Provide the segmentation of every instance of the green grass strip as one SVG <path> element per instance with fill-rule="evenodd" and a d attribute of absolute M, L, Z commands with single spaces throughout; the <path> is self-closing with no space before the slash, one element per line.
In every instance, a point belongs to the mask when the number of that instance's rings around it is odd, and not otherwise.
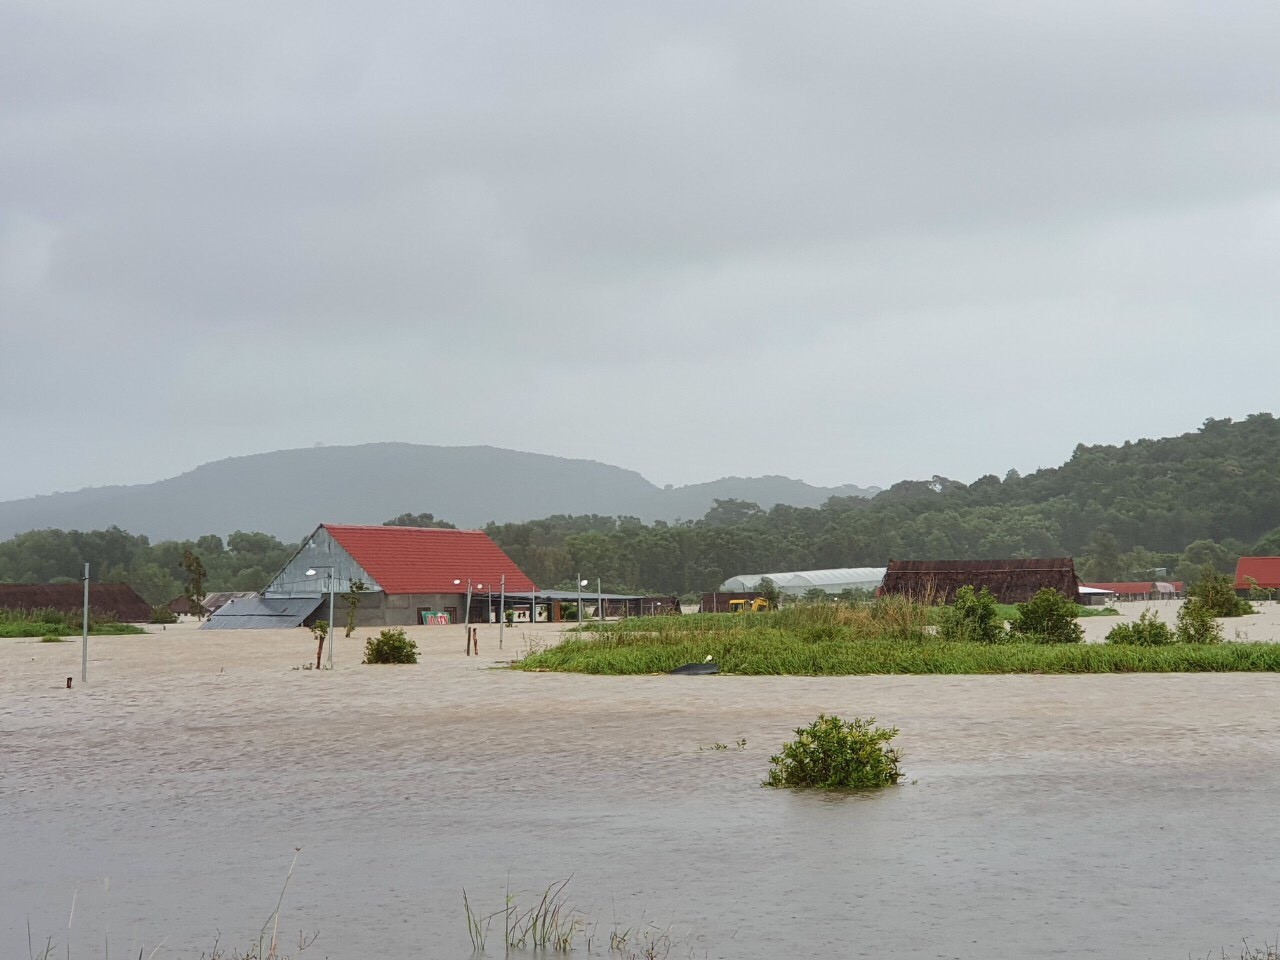
<path fill-rule="evenodd" d="M 1022 642 L 980 644 L 945 641 L 902 621 L 876 626 L 875 621 L 840 623 L 830 618 L 787 617 L 785 610 L 767 614 L 635 618 L 604 625 L 546 650 L 534 653 L 515 664 L 516 669 L 619 675 L 665 673 L 681 665 L 712 659 L 724 673 L 747 675 L 793 675 L 816 676 L 910 674 L 1064 674 L 1158 672 L 1280 672 L 1280 644 L 1240 643 L 1146 647 L 1095 644 L 1045 644 Z"/>

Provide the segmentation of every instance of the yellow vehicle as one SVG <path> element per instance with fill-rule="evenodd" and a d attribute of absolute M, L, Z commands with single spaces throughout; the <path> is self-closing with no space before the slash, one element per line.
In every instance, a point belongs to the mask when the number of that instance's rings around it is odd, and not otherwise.
<path fill-rule="evenodd" d="M 757 612 L 768 609 L 768 603 L 764 598 L 757 597 L 752 600 L 740 599 L 732 599 L 728 601 L 729 611 L 735 613 L 740 613 L 748 610 L 751 612 Z"/>

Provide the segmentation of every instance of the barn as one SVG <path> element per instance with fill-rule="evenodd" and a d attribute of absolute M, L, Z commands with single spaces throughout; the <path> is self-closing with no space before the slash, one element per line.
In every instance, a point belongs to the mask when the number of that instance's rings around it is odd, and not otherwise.
<path fill-rule="evenodd" d="M 11 610 L 55 609 L 63 613 L 79 615 L 83 611 L 84 590 L 82 582 L 57 584 L 0 584 L 0 609 Z M 89 600 L 90 616 L 99 619 L 112 619 L 122 622 L 146 623 L 151 619 L 151 607 L 132 587 L 122 583 L 89 583 Z"/>
<path fill-rule="evenodd" d="M 347 607 L 343 599 L 357 580 L 365 584 L 355 619 L 358 626 L 388 626 L 463 621 L 470 605 L 472 621 L 486 614 L 482 597 L 492 590 L 496 594 L 503 584 L 509 593 L 533 592 L 536 586 L 483 531 L 411 527 L 320 524 L 254 602 L 237 601 L 226 604 L 206 622 L 206 629 L 294 626 L 318 618 L 327 620 L 330 595 L 335 597 L 335 620 L 345 621 Z"/>
<path fill-rule="evenodd" d="M 971 586 L 976 590 L 986 587 L 999 603 L 1024 603 L 1043 588 L 1052 588 L 1073 602 L 1078 602 L 1078 581 L 1072 557 L 993 560 L 908 560 L 890 561 L 881 590 L 882 595 L 895 594 L 909 597 L 922 602 L 952 603 L 960 586 Z"/>
<path fill-rule="evenodd" d="M 1239 592 L 1244 593 L 1254 587 L 1265 589 L 1280 589 L 1280 557 L 1240 557 L 1237 562 L 1234 587 Z"/>

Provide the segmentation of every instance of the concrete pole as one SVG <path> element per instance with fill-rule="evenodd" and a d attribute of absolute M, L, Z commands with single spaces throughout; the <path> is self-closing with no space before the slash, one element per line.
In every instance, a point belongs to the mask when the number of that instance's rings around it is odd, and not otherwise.
<path fill-rule="evenodd" d="M 90 565 L 86 562 L 84 566 L 83 583 L 82 639 L 82 683 L 87 683 L 88 645 L 89 621 L 89 577 Z"/>
<path fill-rule="evenodd" d="M 329 669 L 333 668 L 334 616 L 334 587 L 332 567 L 329 572 L 329 591 L 330 595 L 328 637 L 328 652 L 327 661 Z"/>
<path fill-rule="evenodd" d="M 500 578 L 500 602 L 498 614 L 499 626 L 499 649 L 501 650 L 503 646 L 503 634 L 505 622 L 505 573 Z"/>

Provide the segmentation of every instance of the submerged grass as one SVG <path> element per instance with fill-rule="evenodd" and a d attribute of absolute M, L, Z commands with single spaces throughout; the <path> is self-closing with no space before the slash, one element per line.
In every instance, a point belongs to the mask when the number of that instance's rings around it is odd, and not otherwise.
<path fill-rule="evenodd" d="M 723 673 L 750 675 L 804 675 L 967 674 L 1185 672 L 1280 672 L 1280 644 L 1234 643 L 1210 645 L 1176 644 L 1159 647 L 1133 647 L 1098 644 L 978 643 L 943 641 L 927 629 L 928 608 L 890 599 L 854 608 L 811 606 L 750 614 L 636 618 L 596 625 L 593 631 L 530 654 L 513 665 L 518 669 L 623 675 L 665 673 L 683 664 L 714 660 Z"/>
<path fill-rule="evenodd" d="M 18 609 L 10 610 L 0 609 L 0 638 L 44 637 L 51 636 L 80 636 L 82 632 L 81 613 L 70 613 L 50 608 L 36 609 Z M 131 624 L 121 623 L 109 618 L 90 616 L 89 631 L 91 635 L 145 634 L 146 630 Z"/>

